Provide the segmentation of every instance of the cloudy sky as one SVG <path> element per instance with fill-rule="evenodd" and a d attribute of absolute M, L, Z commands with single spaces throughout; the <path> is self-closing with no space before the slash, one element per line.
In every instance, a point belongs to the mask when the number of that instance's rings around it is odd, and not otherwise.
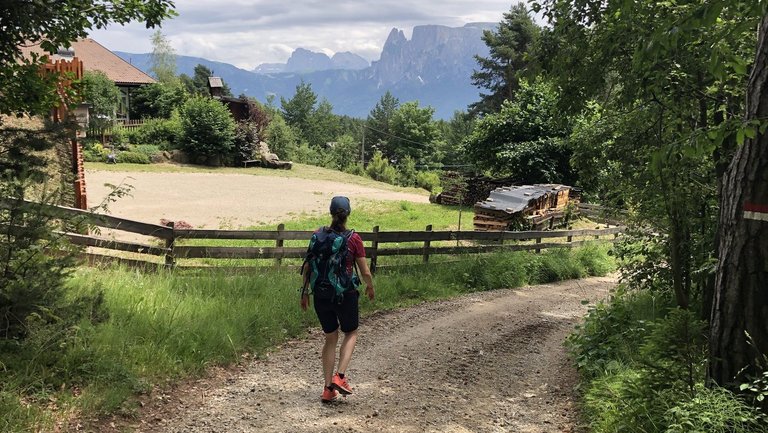
<path fill-rule="evenodd" d="M 202 57 L 234 64 L 245 69 L 251 69 L 262 63 L 286 61 L 294 49 L 300 47 L 332 54 L 339 51 L 352 51 L 369 60 L 377 60 L 387 36 L 393 27 L 404 30 L 409 38 L 414 26 L 426 24 L 461 26 L 470 22 L 499 22 L 515 0 L 357 0 L 175 0 L 178 17 L 163 23 L 162 32 L 167 35 L 178 54 Z M 153 31 L 145 29 L 142 25 L 130 25 L 125 27 L 116 26 L 93 32 L 90 36 L 112 50 L 142 53 L 151 51 L 150 37 Z"/>

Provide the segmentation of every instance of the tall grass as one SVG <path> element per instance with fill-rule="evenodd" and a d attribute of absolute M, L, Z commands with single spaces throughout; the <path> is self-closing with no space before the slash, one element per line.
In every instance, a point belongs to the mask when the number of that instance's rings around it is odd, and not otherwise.
<path fill-rule="evenodd" d="M 25 431 L 33 426 L 43 428 L 64 408 L 89 414 L 132 413 L 135 409 L 133 396 L 180 378 L 199 374 L 209 366 L 235 363 L 246 353 L 259 355 L 285 339 L 305 336 L 309 327 L 317 326 L 315 315 L 311 311 L 304 313 L 298 307 L 299 276 L 294 272 L 271 269 L 258 273 L 231 275 L 216 271 L 200 271 L 141 273 L 120 268 L 78 269 L 70 282 L 70 296 L 74 299 L 96 299 L 87 306 L 93 311 L 77 325 L 63 330 L 43 327 L 27 341 L 17 344 L 3 355 L 2 386 L 0 392 L 0 431 Z M 518 286 L 591 275 L 601 275 L 615 268 L 607 246 L 596 245 L 577 250 L 550 250 L 540 255 L 524 252 L 469 256 L 451 264 L 435 264 L 382 271 L 375 277 L 377 296 L 375 303 L 361 302 L 363 315 L 429 300 L 450 298 L 468 292 Z M 58 412 L 51 409 L 50 400 L 57 401 Z"/>

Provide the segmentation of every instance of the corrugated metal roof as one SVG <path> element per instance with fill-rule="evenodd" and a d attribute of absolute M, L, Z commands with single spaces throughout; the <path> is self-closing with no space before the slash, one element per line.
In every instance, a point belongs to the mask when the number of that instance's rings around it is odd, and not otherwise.
<path fill-rule="evenodd" d="M 488 199 L 475 204 L 476 208 L 498 211 L 502 211 L 510 214 L 519 212 L 528 207 L 531 201 L 540 198 L 549 193 L 554 193 L 564 189 L 571 189 L 570 186 L 554 184 L 538 184 L 532 185 L 513 186 L 498 188 L 492 191 Z"/>
<path fill-rule="evenodd" d="M 81 60 L 86 71 L 101 71 L 106 74 L 109 79 L 119 85 L 134 85 L 155 83 L 154 79 L 112 52 L 94 40 L 89 38 L 84 38 L 71 43 L 71 48 L 74 52 L 74 56 Z M 22 52 L 28 56 L 32 53 L 49 56 L 54 60 L 58 60 L 62 58 L 61 56 L 51 55 L 41 49 L 39 44 L 31 44 L 21 47 Z"/>

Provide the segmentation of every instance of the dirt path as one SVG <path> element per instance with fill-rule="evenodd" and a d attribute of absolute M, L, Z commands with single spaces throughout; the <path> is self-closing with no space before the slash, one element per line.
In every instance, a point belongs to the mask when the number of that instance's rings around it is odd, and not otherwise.
<path fill-rule="evenodd" d="M 307 340 L 289 342 L 263 360 L 185 386 L 168 396 L 153 397 L 144 408 L 140 422 L 132 427 L 143 432 L 448 432 L 571 432 L 575 430 L 576 414 L 573 389 L 577 377 L 563 346 L 564 339 L 587 309 L 580 301 L 603 298 L 616 281 L 610 278 L 592 278 L 555 284 L 473 294 L 453 300 L 426 304 L 397 311 L 377 314 L 362 321 L 360 339 L 348 374 L 356 394 L 329 405 L 322 405 L 319 400 L 322 384 L 319 355 L 322 339 L 321 331 L 315 329 Z"/>
<path fill-rule="evenodd" d="M 326 212 L 330 198 L 336 195 L 347 195 L 353 200 L 403 200 L 428 204 L 428 195 L 392 191 L 346 183 L 298 178 L 261 176 L 226 173 L 150 173 L 89 170 L 86 175 L 88 180 L 88 198 L 90 207 L 99 203 L 111 191 L 104 184 L 118 185 L 124 182 L 133 186 L 132 196 L 123 198 L 109 206 L 113 215 L 145 222 L 158 223 L 163 218 L 176 221 L 183 220 L 196 227 L 215 228 L 234 228 L 279 222 L 293 215 Z"/>

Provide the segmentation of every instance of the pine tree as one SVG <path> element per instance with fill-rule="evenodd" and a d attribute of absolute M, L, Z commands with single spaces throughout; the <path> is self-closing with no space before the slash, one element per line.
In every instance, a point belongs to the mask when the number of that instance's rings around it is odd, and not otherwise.
<path fill-rule="evenodd" d="M 485 30 L 483 40 L 490 49 L 490 57 L 475 56 L 481 69 L 472 74 L 472 83 L 476 86 L 490 92 L 480 94 L 481 100 L 470 105 L 470 110 L 474 113 L 484 114 L 498 112 L 504 100 L 512 99 L 519 86 L 520 78 L 534 66 L 530 54 L 541 32 L 540 28 L 533 20 L 524 3 L 513 5 L 509 12 L 504 14 L 504 20 L 500 23 L 497 31 Z"/>
<path fill-rule="evenodd" d="M 388 145 L 391 138 L 391 124 L 392 118 L 399 106 L 399 100 L 387 91 L 380 99 L 370 113 L 366 122 L 366 141 L 386 154 Z"/>

